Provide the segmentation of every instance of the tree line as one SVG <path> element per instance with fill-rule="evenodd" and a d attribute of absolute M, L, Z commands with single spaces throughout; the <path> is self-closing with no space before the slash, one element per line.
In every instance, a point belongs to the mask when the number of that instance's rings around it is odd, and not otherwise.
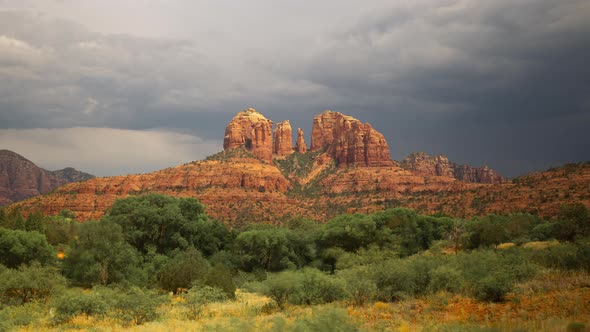
<path fill-rule="evenodd" d="M 342 214 L 324 223 L 302 218 L 295 218 L 280 225 L 252 223 L 239 229 L 229 227 L 208 216 L 203 205 L 193 198 L 175 198 L 158 194 L 150 194 L 119 199 L 101 220 L 78 223 L 70 211 L 62 211 L 58 216 L 45 216 L 31 212 L 25 219 L 18 210 L 0 210 L 0 295 L 3 305 L 17 305 L 54 299 L 62 321 L 74 313 L 101 313 L 106 306 L 118 312 L 134 312 L 126 309 L 140 306 L 127 297 L 142 298 L 145 303 L 158 298 L 158 292 L 185 292 L 196 316 L 203 302 L 233 298 L 237 287 L 266 294 L 271 297 L 279 308 L 287 303 L 308 305 L 344 300 L 360 305 L 370 301 L 393 301 L 440 291 L 461 293 L 486 301 L 500 301 L 516 282 L 529 278 L 542 268 L 571 269 L 590 269 L 590 213 L 582 203 L 563 206 L 559 216 L 550 220 L 528 214 L 492 215 L 466 220 L 439 215 L 425 216 L 405 208 L 395 208 L 368 214 Z M 562 242 L 541 251 L 528 250 L 518 247 L 508 250 L 494 250 L 500 243 L 510 242 L 518 244 L 552 239 Z M 64 291 L 69 287 L 93 288 L 101 290 L 93 295 Z M 127 319 L 139 320 L 150 319 L 142 313 Z"/>

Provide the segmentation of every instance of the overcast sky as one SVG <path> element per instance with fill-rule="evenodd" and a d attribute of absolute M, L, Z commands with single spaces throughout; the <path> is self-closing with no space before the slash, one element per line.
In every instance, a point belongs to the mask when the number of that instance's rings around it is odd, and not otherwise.
<path fill-rule="evenodd" d="M 221 150 L 225 126 L 239 110 L 254 107 L 276 123 L 289 118 L 293 127 L 303 127 L 309 145 L 312 116 L 330 108 L 370 123 L 387 138 L 393 158 L 399 160 L 414 151 L 446 155 L 452 160 L 477 166 L 486 164 L 509 177 L 569 162 L 590 160 L 590 0 L 494 0 L 370 1 L 346 0 L 315 1 L 145 0 L 0 0 L 0 149 L 10 149 L 51 170 L 71 166 L 100 176 L 145 172 L 196 160 Z"/>

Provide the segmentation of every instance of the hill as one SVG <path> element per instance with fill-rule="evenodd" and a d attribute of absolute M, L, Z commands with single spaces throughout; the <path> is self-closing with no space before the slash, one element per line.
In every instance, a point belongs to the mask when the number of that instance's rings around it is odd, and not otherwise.
<path fill-rule="evenodd" d="M 238 113 L 226 127 L 223 151 L 206 159 L 146 174 L 98 178 L 61 187 L 50 194 L 33 198 L 18 204 L 25 211 L 40 211 L 46 214 L 56 214 L 63 209 L 71 209 L 80 221 L 97 219 L 120 197 L 156 192 L 179 197 L 195 197 L 208 207 L 207 213 L 223 221 L 237 225 L 253 222 L 276 223 L 300 216 L 323 220 L 344 212 L 370 212 L 394 206 L 412 207 L 422 213 L 441 213 L 453 216 L 464 217 L 489 213 L 532 212 L 547 216 L 553 216 L 562 204 L 579 200 L 590 207 L 590 164 L 569 165 L 509 181 L 487 167 L 476 168 L 451 162 L 443 156 L 430 157 L 419 153 L 400 163 L 390 160 L 388 143 L 371 125 L 337 112 L 327 111 L 314 117 L 310 147 L 305 146 L 302 129 L 298 129 L 297 144 L 293 148 L 290 122 L 280 123 L 273 133 L 273 122 L 251 108 Z"/>
<path fill-rule="evenodd" d="M 42 169 L 29 160 L 18 154 L 12 151 L 6 150 L 0 150 L 0 206 L 10 204 L 14 202 L 49 192 L 60 186 L 70 182 L 86 180 L 94 177 L 93 175 L 79 171 L 70 167 L 55 171 L 50 171 Z"/>

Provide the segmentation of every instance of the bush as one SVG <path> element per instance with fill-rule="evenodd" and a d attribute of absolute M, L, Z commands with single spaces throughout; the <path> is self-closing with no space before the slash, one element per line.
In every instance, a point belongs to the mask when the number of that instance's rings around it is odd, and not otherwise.
<path fill-rule="evenodd" d="M 392 302 L 400 300 L 415 293 L 416 289 L 416 279 L 415 272 L 408 266 L 407 262 L 400 260 L 391 260 L 379 266 L 374 266 L 374 279 L 378 290 L 377 297 L 380 300 L 388 302 Z"/>
<path fill-rule="evenodd" d="M 260 292 L 274 300 L 281 311 L 289 299 L 295 293 L 298 282 L 298 276 L 293 272 L 284 272 L 269 276 L 261 285 Z"/>
<path fill-rule="evenodd" d="M 158 273 L 158 284 L 164 289 L 176 293 L 181 289 L 186 289 L 191 288 L 192 284 L 203 279 L 206 275 L 209 269 L 208 261 L 203 258 L 201 253 L 193 247 L 190 247 L 189 249 L 179 252 L 171 259 L 165 263 Z"/>
<path fill-rule="evenodd" d="M 18 270 L 10 269 L 6 269 L 0 272 L 0 295 L 3 303 L 12 304 L 21 304 L 36 301 L 45 301 L 50 297 L 63 289 L 66 284 L 65 278 L 58 273 L 52 267 L 42 267 L 37 262 L 29 266 L 22 265 Z"/>
<path fill-rule="evenodd" d="M 346 294 L 346 284 L 341 278 L 334 276 L 329 276 L 318 270 L 314 269 L 306 269 L 302 272 L 299 272 L 298 285 L 297 284 L 296 295 L 292 298 L 294 304 L 305 304 L 309 305 L 316 304 L 328 303 L 345 298 Z"/>
<path fill-rule="evenodd" d="M 223 265 L 219 264 L 214 267 L 208 272 L 203 281 L 205 285 L 219 289 L 223 291 L 226 296 L 231 299 L 235 299 L 236 286 L 232 278 L 231 272 L 228 268 Z"/>
<path fill-rule="evenodd" d="M 101 316 L 105 314 L 109 308 L 109 305 L 103 296 L 99 293 L 94 292 L 90 293 L 86 293 L 79 289 L 71 289 L 55 300 L 55 312 L 54 321 L 57 323 L 61 323 L 69 321 L 72 318 L 78 315 L 83 314 L 90 316 Z"/>
<path fill-rule="evenodd" d="M 504 273 L 500 272 L 496 272 L 491 275 L 479 280 L 474 283 L 474 296 L 478 299 L 484 301 L 495 302 L 499 302 L 503 301 L 504 297 L 512 288 L 512 282 L 509 277 L 509 276 Z"/>
<path fill-rule="evenodd" d="M 450 266 L 444 265 L 433 270 L 430 275 L 430 282 L 428 287 L 429 291 L 434 293 L 440 291 L 456 292 L 461 289 L 463 282 L 463 278 L 460 272 L 456 269 Z"/>
<path fill-rule="evenodd" d="M 533 260 L 541 265 L 552 268 L 563 270 L 569 270 L 584 269 L 590 272 L 590 241 L 586 240 L 579 240 L 575 243 L 563 243 L 557 246 L 551 247 L 541 251 L 537 251 L 533 253 Z"/>
<path fill-rule="evenodd" d="M 377 287 L 375 283 L 372 279 L 368 269 L 361 267 L 361 268 L 346 270 L 340 272 L 339 275 L 343 277 L 346 282 L 346 292 L 353 305 L 357 306 L 361 306 L 374 299 L 377 293 Z"/>
<path fill-rule="evenodd" d="M 195 319 L 199 317 L 202 313 L 203 309 L 207 304 L 211 303 L 224 301 L 228 298 L 226 294 L 222 289 L 208 286 L 202 287 L 194 287 L 189 290 L 185 296 L 186 301 L 184 305 L 188 310 L 187 314 L 187 318 L 191 319 Z"/>
<path fill-rule="evenodd" d="M 36 303 L 28 303 L 18 306 L 11 306 L 7 307 L 0 311 L 0 331 L 7 331 L 11 330 L 15 327 L 20 326 L 26 326 L 32 324 L 40 318 L 42 311 L 42 306 Z"/>
<path fill-rule="evenodd" d="M 117 291 L 114 296 L 114 317 L 120 320 L 125 325 L 140 325 L 146 322 L 152 321 L 158 318 L 157 308 L 164 302 L 165 297 L 153 290 L 144 290 L 137 287 L 133 287 L 125 291 Z"/>

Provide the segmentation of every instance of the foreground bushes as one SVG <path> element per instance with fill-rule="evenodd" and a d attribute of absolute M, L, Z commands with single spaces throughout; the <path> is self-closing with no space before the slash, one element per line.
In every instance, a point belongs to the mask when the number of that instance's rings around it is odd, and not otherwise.
<path fill-rule="evenodd" d="M 163 295 L 153 290 L 145 290 L 135 287 L 125 290 L 112 288 L 100 287 L 89 293 L 76 289 L 71 290 L 58 297 L 55 301 L 55 311 L 54 322 L 59 324 L 66 322 L 78 315 L 83 314 L 99 318 L 107 316 L 117 319 L 125 326 L 134 325 L 140 325 L 146 322 L 153 321 L 158 317 L 157 308 L 164 302 L 165 298 Z"/>

